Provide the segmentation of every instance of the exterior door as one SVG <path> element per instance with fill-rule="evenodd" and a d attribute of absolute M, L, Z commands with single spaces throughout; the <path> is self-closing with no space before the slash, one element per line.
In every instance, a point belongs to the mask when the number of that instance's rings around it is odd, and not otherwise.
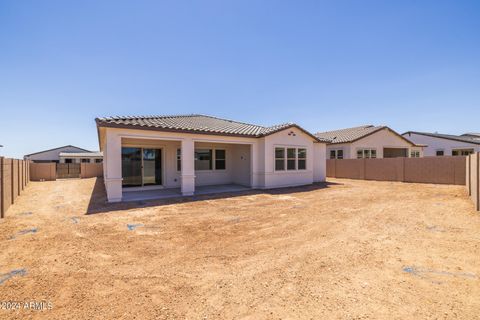
<path fill-rule="evenodd" d="M 162 185 L 162 158 L 161 149 L 143 149 L 143 186 L 152 185 Z"/>
<path fill-rule="evenodd" d="M 154 185 L 162 185 L 162 156 L 161 149 L 153 149 L 130 147 L 122 147 L 122 179 L 123 177 L 122 186 L 125 187 L 138 187 Z"/>

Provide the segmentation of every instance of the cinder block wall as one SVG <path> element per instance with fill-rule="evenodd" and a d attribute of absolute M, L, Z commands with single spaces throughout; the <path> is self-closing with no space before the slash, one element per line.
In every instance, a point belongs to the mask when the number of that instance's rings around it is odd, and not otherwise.
<path fill-rule="evenodd" d="M 0 217 L 4 218 L 8 209 L 15 201 L 18 196 L 23 192 L 29 181 L 30 174 L 29 169 L 29 161 L 0 157 Z"/>

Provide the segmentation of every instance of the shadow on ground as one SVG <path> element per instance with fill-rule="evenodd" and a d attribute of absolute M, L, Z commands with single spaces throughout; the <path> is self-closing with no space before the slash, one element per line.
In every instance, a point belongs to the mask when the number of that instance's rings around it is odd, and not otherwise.
<path fill-rule="evenodd" d="M 216 194 L 181 197 L 157 200 L 148 200 L 114 203 L 108 203 L 107 200 L 104 183 L 102 178 L 97 178 L 90 199 L 86 214 L 87 215 L 102 213 L 106 213 L 111 211 L 128 210 L 132 209 L 168 205 L 180 203 L 186 203 L 200 201 L 222 199 L 250 195 L 266 194 L 271 195 L 282 195 L 295 193 L 308 192 L 327 188 L 333 185 L 339 185 L 339 183 L 326 182 L 322 183 L 315 183 L 311 185 L 295 187 L 280 188 L 265 190 L 255 189 L 247 191 L 218 193 Z"/>

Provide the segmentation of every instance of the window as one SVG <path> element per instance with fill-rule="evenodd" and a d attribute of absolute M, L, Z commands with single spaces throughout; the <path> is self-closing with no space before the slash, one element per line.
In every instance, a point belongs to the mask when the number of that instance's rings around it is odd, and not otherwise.
<path fill-rule="evenodd" d="M 225 150 L 217 149 L 215 151 L 215 170 L 225 170 L 226 168 L 226 152 Z"/>
<path fill-rule="evenodd" d="M 212 150 L 210 149 L 196 149 L 195 152 L 195 170 L 212 170 Z"/>
<path fill-rule="evenodd" d="M 177 149 L 176 154 L 176 161 L 177 171 L 181 171 L 181 149 Z"/>
<path fill-rule="evenodd" d="M 195 149 L 195 170 L 226 170 L 226 150 L 222 149 Z M 181 172 L 181 149 L 177 149 L 177 170 Z"/>
<path fill-rule="evenodd" d="M 474 151 L 473 149 L 458 149 L 456 150 L 452 150 L 452 156 L 467 156 L 475 152 Z"/>
<path fill-rule="evenodd" d="M 73 163 L 72 159 L 68 158 L 66 160 L 65 158 L 65 163 Z"/>
<path fill-rule="evenodd" d="M 419 158 L 420 156 L 420 151 L 418 151 L 412 150 L 410 156 L 412 158 Z"/>
<path fill-rule="evenodd" d="M 90 163 L 90 159 L 81 159 L 81 162 L 84 163 Z"/>
<path fill-rule="evenodd" d="M 95 159 L 95 163 L 102 163 L 103 161 L 103 159 Z"/>
<path fill-rule="evenodd" d="M 343 159 L 343 150 L 341 149 L 338 149 L 334 150 L 330 150 L 330 159 Z"/>
<path fill-rule="evenodd" d="M 444 150 L 437 150 L 436 152 L 436 156 L 444 156 Z"/>
<path fill-rule="evenodd" d="M 296 149 L 294 148 L 287 148 L 287 170 L 296 170 Z"/>
<path fill-rule="evenodd" d="M 376 149 L 358 149 L 357 152 L 357 157 L 358 159 L 365 158 L 376 158 Z"/>
<path fill-rule="evenodd" d="M 275 148 L 275 169 L 276 171 L 280 171 L 285 170 L 285 149 L 283 148 Z"/>
<path fill-rule="evenodd" d="M 306 166 L 307 150 L 303 148 L 299 148 L 297 152 L 298 155 L 297 159 L 298 157 L 297 169 L 300 170 L 306 170 Z"/>
<path fill-rule="evenodd" d="M 306 170 L 307 150 L 306 148 L 294 148 L 277 147 L 275 150 L 275 171 L 281 171 L 288 170 L 286 171 L 302 170 Z"/>

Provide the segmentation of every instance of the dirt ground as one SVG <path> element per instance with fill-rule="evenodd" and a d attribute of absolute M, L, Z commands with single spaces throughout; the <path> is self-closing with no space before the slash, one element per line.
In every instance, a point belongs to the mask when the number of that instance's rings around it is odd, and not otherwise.
<path fill-rule="evenodd" d="M 331 179 L 328 184 L 263 192 L 253 191 L 239 194 L 207 196 L 177 200 L 106 205 L 101 179 L 32 182 L 0 223 L 0 301 L 22 302 L 16 310 L 4 310 L 13 306 L 2 303 L 0 318 L 97 319 L 455 319 L 476 319 L 480 318 L 480 214 L 476 213 L 463 187 Z M 32 308 L 41 310 L 25 309 L 24 302 L 38 302 Z"/>

